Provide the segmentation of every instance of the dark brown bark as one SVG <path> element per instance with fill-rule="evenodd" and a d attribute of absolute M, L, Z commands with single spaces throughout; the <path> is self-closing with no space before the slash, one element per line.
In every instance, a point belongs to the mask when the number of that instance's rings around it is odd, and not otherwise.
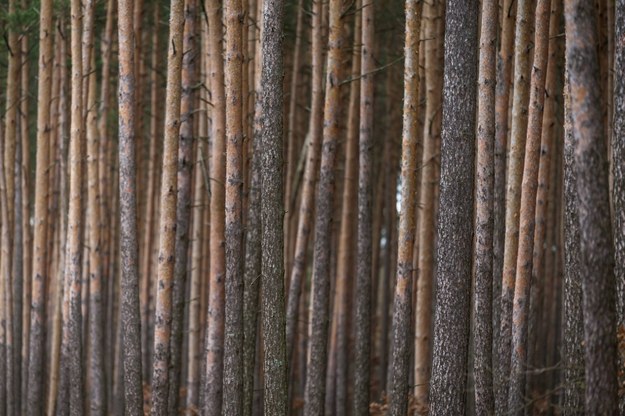
<path fill-rule="evenodd" d="M 135 42 L 132 19 L 134 2 L 130 0 L 120 0 L 118 4 L 119 26 L 118 34 L 119 40 L 119 173 L 120 225 L 120 292 L 121 342 L 123 366 L 124 405 L 126 414 L 134 416 L 143 415 L 141 328 L 139 292 L 137 225 L 136 180 L 135 149 L 136 132 L 135 115 L 136 108 L 135 87 L 135 63 L 134 54 Z"/>
<path fill-rule="evenodd" d="M 331 263 L 332 229 L 334 210 L 334 202 L 336 157 L 338 141 L 340 135 L 342 62 L 346 40 L 341 19 L 344 4 L 343 0 L 331 0 L 329 4 L 329 32 L 325 106 L 324 110 L 323 139 L 319 180 L 317 187 L 317 205 L 315 215 L 315 233 L 312 288 L 311 316 L 309 318 L 309 354 L 305 395 L 304 416 L 323 415 L 327 356 L 327 344 L 329 311 Z"/>
<path fill-rule="evenodd" d="M 625 80 L 624 76 L 616 75 L 614 79 L 614 113 L 612 143 L 613 177 L 614 230 L 615 264 L 615 273 L 617 288 L 617 305 L 618 333 L 625 337 L 625 163 L 622 163 L 625 159 Z M 615 4 L 615 29 L 614 74 L 621 74 L 625 72 L 625 1 L 617 0 Z M 621 414 L 625 414 L 625 394 L 621 392 L 619 402 L 619 410 Z M 625 365 L 625 350 L 619 349 L 620 369 Z M 619 371 L 619 385 L 623 386 L 625 382 L 625 372 Z M 621 345 L 625 343 L 625 339 L 621 338 Z"/>
<path fill-rule="evenodd" d="M 241 0 L 227 0 L 224 5 L 224 20 L 226 28 L 224 57 L 226 128 L 226 170 L 225 193 L 225 233 L 226 255 L 225 298 L 225 326 L 227 330 L 224 337 L 223 406 L 223 413 L 234 416 L 241 415 L 243 408 L 243 297 L 244 291 L 243 270 L 241 258 L 243 253 L 242 240 L 242 224 L 243 156 L 242 89 L 241 85 L 243 53 L 242 36 L 244 9 Z"/>
<path fill-rule="evenodd" d="M 184 10 L 183 58 L 182 67 L 182 85 L 180 115 L 180 127 L 178 157 L 176 223 L 174 279 L 172 298 L 173 307 L 170 350 L 171 350 L 169 385 L 168 414 L 174 414 L 179 412 L 179 407 L 181 380 L 184 321 L 185 293 L 188 270 L 187 266 L 188 260 L 190 222 L 191 208 L 191 188 L 193 161 L 195 97 L 197 63 L 200 58 L 197 45 L 197 0 L 186 0 Z"/>
<path fill-rule="evenodd" d="M 28 373 L 28 384 L 26 404 L 27 415 L 42 415 L 43 407 L 43 362 L 45 343 L 45 309 L 47 270 L 47 254 L 45 245 L 48 219 L 46 215 L 48 178 L 49 150 L 48 145 L 50 134 L 50 103 L 52 68 L 52 45 L 53 41 L 52 24 L 52 0 L 43 0 L 41 4 L 40 12 L 39 51 L 39 66 L 37 108 L 37 137 L 33 242 L 32 293 L 30 323 Z"/>
<path fill-rule="evenodd" d="M 577 185 L 577 207 L 580 235 L 580 272 L 583 294 L 585 362 L 586 377 L 585 398 L 585 409 L 588 414 L 616 414 L 618 406 L 616 366 L 616 313 L 613 244 L 611 231 L 605 137 L 602 120 L 601 91 L 596 43 L 596 24 L 593 3 L 577 0 L 566 0 L 565 5 L 566 39 L 566 63 L 570 81 L 571 117 L 573 125 L 573 137 L 575 144 L 575 169 Z"/>
<path fill-rule="evenodd" d="M 476 95 L 478 41 L 477 36 L 478 1 L 448 1 L 446 11 L 442 133 L 441 138 L 441 170 L 438 226 L 436 279 L 437 283 L 436 303 L 437 307 L 434 324 L 433 362 L 430 395 L 430 411 L 431 415 L 465 414 L 466 381 L 469 334 L 473 205 L 472 191 L 474 184 L 475 109 Z"/>
<path fill-rule="evenodd" d="M 494 186 L 495 104 L 495 64 L 497 21 L 497 3 L 493 0 L 483 0 L 482 5 L 478 89 L 477 152 L 476 189 L 475 250 L 474 327 L 474 356 L 473 369 L 474 373 L 476 413 L 486 415 L 494 413 L 494 402 L 492 376 L 492 308 L 493 270 L 493 233 L 494 215 L 493 208 Z"/>
<path fill-rule="evenodd" d="M 284 189 L 282 173 L 282 158 L 283 124 L 282 120 L 283 100 L 283 70 L 282 61 L 283 45 L 282 38 L 284 7 L 284 0 L 264 0 L 261 37 L 262 51 L 261 93 L 260 98 L 263 123 L 262 138 L 262 151 L 260 167 L 262 200 L 261 205 L 262 227 L 262 305 L 264 361 L 263 366 L 264 378 L 264 414 L 272 416 L 287 415 L 287 372 L 285 326 L 284 271 L 283 249 Z"/>
<path fill-rule="evenodd" d="M 563 305 L 564 309 L 563 346 L 564 367 L 563 376 L 564 387 L 563 402 L 563 415 L 569 415 L 582 414 L 584 409 L 583 393 L 584 371 L 583 321 L 582 308 L 582 292 L 580 270 L 580 241 L 576 194 L 577 190 L 577 183 L 575 169 L 573 129 L 571 115 L 568 74 L 566 74 L 564 89 L 564 103 L 565 131 L 563 156 L 564 166 L 564 252 L 565 256 L 564 267 L 564 284 Z"/>

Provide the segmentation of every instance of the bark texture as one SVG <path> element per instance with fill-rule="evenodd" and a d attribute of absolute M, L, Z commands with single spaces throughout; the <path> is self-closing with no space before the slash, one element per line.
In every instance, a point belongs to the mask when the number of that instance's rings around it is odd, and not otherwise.
<path fill-rule="evenodd" d="M 430 392 L 430 415 L 465 414 L 466 381 L 469 334 L 472 241 L 473 201 L 469 196 L 474 185 L 475 110 L 477 75 L 477 53 L 478 45 L 477 32 L 478 2 L 449 0 L 446 9 L 444 81 L 443 92 L 443 112 L 441 146 L 441 171 L 438 227 L 436 280 L 437 285 L 432 374 Z"/>
<path fill-rule="evenodd" d="M 46 235 L 48 226 L 47 211 L 47 193 L 49 172 L 48 167 L 49 162 L 50 116 L 50 100 L 51 96 L 53 27 L 52 0 L 43 0 L 40 5 L 39 38 L 39 61 L 37 104 L 37 124 L 34 216 L 33 237 L 33 261 L 31 290 L 32 294 L 30 306 L 30 325 L 28 366 L 26 412 L 30 415 L 41 415 L 43 410 L 43 394 L 45 334 L 46 329 L 45 318 L 47 267 Z"/>
<path fill-rule="evenodd" d="M 262 91 L 260 96 L 263 122 L 262 139 L 261 176 L 262 180 L 262 202 L 261 206 L 262 226 L 262 303 L 264 362 L 264 405 L 263 414 L 271 416 L 287 415 L 287 372 L 285 328 L 284 269 L 283 251 L 284 189 L 282 172 L 283 144 L 283 72 L 282 57 L 283 49 L 282 34 L 284 10 L 284 0 L 263 0 L 263 22 L 261 42 L 263 62 L 261 76 Z"/>
<path fill-rule="evenodd" d="M 478 85 L 478 101 L 476 175 L 475 262 L 474 312 L 474 359 L 473 363 L 476 413 L 487 415 L 494 413 L 494 402 L 492 376 L 492 308 L 493 274 L 494 178 L 495 174 L 494 157 L 495 135 L 495 65 L 497 22 L 497 3 L 493 0 L 483 0 L 482 7 Z"/>
<path fill-rule="evenodd" d="M 323 129 L 323 139 L 319 180 L 317 187 L 317 205 L 315 215 L 315 233 L 311 307 L 312 313 L 309 319 L 309 339 L 308 368 L 306 382 L 304 416 L 322 415 L 324 411 L 325 383 L 327 356 L 327 347 L 330 289 L 331 255 L 334 204 L 336 151 L 340 135 L 341 99 L 342 62 L 346 41 L 341 18 L 343 11 L 343 0 L 329 0 L 329 32 L 327 64 L 326 89 Z"/>
<path fill-rule="evenodd" d="M 140 315 L 138 261 L 136 182 L 135 147 L 135 112 L 136 108 L 135 91 L 134 55 L 135 41 L 133 27 L 133 0 L 119 0 L 118 8 L 119 22 L 118 40 L 119 44 L 119 180 L 120 216 L 120 291 L 121 341 L 123 368 L 124 406 L 126 414 L 134 416 L 143 415 L 142 355 L 141 346 L 141 319 Z"/>
<path fill-rule="evenodd" d="M 585 409 L 588 414 L 616 414 L 618 409 L 616 362 L 616 309 L 613 246 L 610 217 L 605 135 L 602 121 L 601 88 L 599 77 L 599 66 L 596 47 L 596 24 L 594 6 L 589 2 L 578 0 L 565 0 L 566 41 L 566 64 L 570 80 L 571 117 L 573 126 L 578 219 L 580 234 L 580 272 L 583 294 L 585 365 L 586 376 L 585 395 Z"/>

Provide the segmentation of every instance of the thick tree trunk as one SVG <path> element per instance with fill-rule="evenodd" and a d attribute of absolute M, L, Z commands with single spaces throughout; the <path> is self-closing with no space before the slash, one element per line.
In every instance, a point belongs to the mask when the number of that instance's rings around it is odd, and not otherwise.
<path fill-rule="evenodd" d="M 493 267 L 493 234 L 494 214 L 493 210 L 494 190 L 495 99 L 497 8 L 496 0 L 483 0 L 482 5 L 482 16 L 481 23 L 478 91 L 478 103 L 476 173 L 475 261 L 474 326 L 474 359 L 473 363 L 476 413 L 487 415 L 494 413 L 494 405 L 492 371 L 492 311 Z"/>
<path fill-rule="evenodd" d="M 183 58 L 182 67 L 182 92 L 180 114 L 180 125 L 177 178 L 177 191 L 175 253 L 174 277 L 172 299 L 173 306 L 172 315 L 171 341 L 170 345 L 171 353 L 168 408 L 168 414 L 179 413 L 179 402 L 181 382 L 183 337 L 184 326 L 185 292 L 188 270 L 187 266 L 188 258 L 191 205 L 192 159 L 194 135 L 194 115 L 197 63 L 200 57 L 196 46 L 197 30 L 197 0 L 186 0 L 184 10 Z"/>
<path fill-rule="evenodd" d="M 139 296 L 137 225 L 136 180 L 135 149 L 135 114 L 136 110 L 134 60 L 135 41 L 132 21 L 134 1 L 128 0 L 120 0 L 118 5 L 119 23 L 119 166 L 120 230 L 120 292 L 121 342 L 123 366 L 124 405 L 126 414 L 134 416 L 143 415 L 142 355 L 141 346 L 141 324 Z"/>
<path fill-rule="evenodd" d="M 262 227 L 262 300 L 264 363 L 264 414 L 271 416 L 287 415 L 287 372 L 285 328 L 284 272 L 283 247 L 284 240 L 283 231 L 284 207 L 282 166 L 283 126 L 282 120 L 283 102 L 283 74 L 282 57 L 283 49 L 282 34 L 284 10 L 283 0 L 264 0 L 263 4 L 262 35 L 261 39 L 262 49 L 261 95 L 260 96 L 262 117 L 264 121 L 262 133 L 262 154 L 260 166 L 262 201 L 261 205 Z"/>
<path fill-rule="evenodd" d="M 601 109 L 601 91 L 596 44 L 596 22 L 592 3 L 579 0 L 565 0 L 566 39 L 566 63 L 570 79 L 571 109 L 575 147 L 575 164 L 578 216 L 580 235 L 580 274 L 583 292 L 585 367 L 586 372 L 585 409 L 588 414 L 616 414 L 618 408 L 616 362 L 616 313 L 613 244 L 611 231 L 605 137 Z"/>
<path fill-rule="evenodd" d="M 583 413 L 584 407 L 583 397 L 584 367 L 583 325 L 582 304 L 582 292 L 580 270 L 580 244 L 579 225 L 577 209 L 577 182 L 575 169 L 573 129 L 571 115 L 568 72 L 565 77 L 564 92 L 564 113 L 565 121 L 564 128 L 565 132 L 564 143 L 564 178 L 564 252 L 565 256 L 564 267 L 564 293 L 563 297 L 564 309 L 563 350 L 564 363 L 563 380 L 564 384 L 563 405 L 563 414 L 569 416 Z"/>
<path fill-rule="evenodd" d="M 430 411 L 432 415 L 465 414 L 466 379 L 469 336 L 473 204 L 472 191 L 474 184 L 475 109 L 476 95 L 478 41 L 477 37 L 478 1 L 449 0 L 446 8 L 445 51 L 441 148 L 440 209 L 438 221 L 437 262 L 436 280 L 438 285 L 436 299 L 437 308 L 434 325 L 433 361 L 430 395 Z"/>
<path fill-rule="evenodd" d="M 507 172 L 505 219 L 505 235 L 501 292 L 500 324 L 495 385 L 495 412 L 498 414 L 507 412 L 509 379 L 512 342 L 512 317 L 519 235 L 519 215 L 521 195 L 521 187 L 527 126 L 529 92 L 530 88 L 529 82 L 531 57 L 531 37 L 532 19 L 531 0 L 519 0 L 517 4 L 514 67 L 514 91 L 511 118 L 511 128 Z"/>
<path fill-rule="evenodd" d="M 39 53 L 39 66 L 37 108 L 37 136 L 33 246 L 32 286 L 30 325 L 27 393 L 26 410 L 28 415 L 41 415 L 43 410 L 43 391 L 45 334 L 46 330 L 45 319 L 45 310 L 47 271 L 47 265 L 46 238 L 48 221 L 47 214 L 47 206 L 49 151 L 48 145 L 50 134 L 50 103 L 52 71 L 53 16 L 52 11 L 52 0 L 42 0 L 40 10 Z"/>
<path fill-rule="evenodd" d="M 304 411 L 305 416 L 323 415 L 325 392 L 325 381 L 327 358 L 327 345 L 330 291 L 332 228 L 334 212 L 335 170 L 338 141 L 340 135 L 342 63 L 346 41 L 341 18 L 344 4 L 343 0 L 329 0 L 329 22 L 328 61 L 323 130 L 323 140 L 319 181 L 317 185 L 317 205 L 315 215 L 315 235 L 312 286 L 312 313 L 309 319 L 309 349 Z"/>
<path fill-rule="evenodd" d="M 614 77 L 614 131 L 612 136 L 613 184 L 614 224 L 615 273 L 617 288 L 617 308 L 618 330 L 621 346 L 625 343 L 625 162 L 625 111 L 625 78 L 619 76 L 625 72 L 625 1 L 617 0 L 615 10 L 615 56 L 614 73 L 619 75 Z M 621 394 L 619 401 L 619 410 L 621 414 L 625 414 L 625 394 Z M 625 349 L 619 348 L 620 369 L 625 365 Z M 619 385 L 623 386 L 625 382 L 625 372 L 619 371 Z"/>

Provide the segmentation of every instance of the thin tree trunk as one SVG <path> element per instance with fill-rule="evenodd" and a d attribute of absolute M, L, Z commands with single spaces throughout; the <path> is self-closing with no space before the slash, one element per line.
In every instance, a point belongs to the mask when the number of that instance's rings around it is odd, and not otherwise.
<path fill-rule="evenodd" d="M 304 416 L 323 415 L 325 392 L 325 381 L 327 358 L 327 349 L 326 340 L 328 333 L 329 304 L 330 292 L 332 229 L 334 207 L 335 173 L 337 146 L 340 133 L 340 125 L 341 113 L 340 109 L 341 99 L 342 62 L 345 45 L 345 36 L 341 19 L 344 4 L 342 0 L 329 0 L 329 27 L 328 56 L 323 131 L 323 139 L 320 172 L 317 188 L 317 205 L 315 215 L 315 235 L 312 286 L 312 313 L 309 319 L 309 351 L 305 395 Z"/>
<path fill-rule="evenodd" d="M 226 161 L 225 206 L 226 272 L 225 285 L 225 325 L 228 329 L 224 335 L 223 413 L 235 416 L 242 414 L 243 402 L 243 359 L 242 355 L 243 339 L 243 264 L 240 260 L 243 253 L 242 240 L 242 206 L 243 172 L 242 154 L 243 146 L 242 105 L 242 87 L 241 83 L 243 54 L 242 35 L 244 9 L 241 0 L 227 0 L 224 6 L 224 22 L 226 27 L 224 56 L 226 123 Z"/>
<path fill-rule="evenodd" d="M 244 366 L 243 409 L 244 415 L 249 416 L 253 415 L 254 385 L 257 365 L 256 358 L 257 348 L 258 312 L 260 288 L 261 284 L 262 251 L 261 206 L 262 197 L 261 184 L 261 165 L 262 147 L 261 140 L 263 116 L 260 95 L 262 89 L 260 69 L 263 57 L 260 52 L 255 56 L 255 60 L 254 83 L 253 95 L 254 111 L 252 153 L 247 218 L 246 235 L 244 285 L 244 339 L 243 354 Z"/>
<path fill-rule="evenodd" d="M 37 108 L 37 140 L 34 219 L 32 285 L 29 346 L 27 403 L 26 408 L 28 415 L 41 415 L 43 410 L 43 363 L 45 343 L 45 309 L 47 270 L 46 238 L 48 221 L 47 214 L 47 206 L 49 151 L 48 145 L 51 132 L 49 128 L 50 120 L 50 103 L 52 71 L 52 46 L 53 40 L 52 23 L 52 0 L 42 0 L 40 11 L 39 54 L 39 66 Z"/>
<path fill-rule="evenodd" d="M 532 69 L 528 121 L 520 205 L 519 234 L 512 321 L 511 359 L 510 380 L 508 399 L 508 412 L 522 415 L 525 411 L 525 374 L 527 366 L 527 347 L 528 315 L 531 283 L 537 187 L 539 167 L 546 71 L 547 67 L 550 6 L 551 0 L 537 0 L 535 12 L 534 56 Z"/>
<path fill-rule="evenodd" d="M 478 100 L 476 182 L 475 254 L 474 331 L 474 373 L 476 414 L 493 415 L 494 405 L 492 374 L 492 301 L 493 275 L 493 234 L 494 214 L 493 210 L 494 186 L 495 102 L 496 41 L 497 23 L 497 5 L 495 0 L 483 0 L 482 5 L 482 15 L 481 19 Z"/>
<path fill-rule="evenodd" d="M 5 186 L 7 205 L 7 220 L 6 224 L 8 232 L 9 242 L 7 243 L 11 244 L 15 211 L 14 199 L 15 185 L 15 170 L 14 166 L 16 153 L 17 135 L 17 118 L 19 106 L 19 101 L 20 50 L 18 46 L 18 34 L 15 27 L 8 26 L 6 36 L 6 45 L 8 53 L 8 59 L 6 97 L 6 111 L 4 115 L 5 128 L 3 149 Z M 9 16 L 13 16 L 16 12 L 16 0 L 8 0 L 8 5 L 7 9 Z M 7 247 L 8 250 L 6 254 L 12 258 L 12 248 Z M 10 260 L 7 264 L 11 271 L 11 264 Z"/>
<path fill-rule="evenodd" d="M 163 165 L 161 183 L 159 231 L 159 250 L 157 272 L 157 285 L 155 315 L 153 368 L 152 377 L 152 415 L 164 415 L 168 413 L 170 349 L 172 320 L 172 290 L 174 283 L 174 271 L 176 252 L 176 237 L 177 223 L 176 219 L 179 139 L 180 125 L 181 72 L 183 54 L 184 0 L 172 0 L 170 7 L 167 76 L 165 126 L 163 142 Z M 181 261 L 186 261 L 186 250 Z"/>
<path fill-rule="evenodd" d="M 136 416 L 143 415 L 141 331 L 141 323 L 139 299 L 139 285 L 138 264 L 136 182 L 135 147 L 136 135 L 135 114 L 136 110 L 135 71 L 135 61 L 134 57 L 135 43 L 132 19 L 134 2 L 130 0 L 119 0 L 118 8 L 119 22 L 119 167 L 120 229 L 120 252 L 121 266 L 120 287 L 121 301 L 120 306 L 123 367 L 124 403 L 126 414 Z"/>
<path fill-rule="evenodd" d="M 6 185 L 4 163 L 4 158 L 0 158 L 0 255 L 0 287 L 2 287 L 2 292 L 0 296 L 0 409 L 0 414 L 4 416 L 8 414 L 11 415 L 13 410 L 13 394 L 9 378 L 12 359 L 9 342 L 11 337 L 9 325 L 10 313 L 10 306 L 8 303 L 8 293 L 6 289 L 10 287 L 11 273 L 10 237 L 11 231 L 9 222 L 7 190 Z M 4 146 L 4 137 L 0 137 L 0 146 Z M 1 131 L 0 136 L 5 132 Z"/>
<path fill-rule="evenodd" d="M 286 319 L 287 359 L 290 364 L 295 342 L 300 296 L 306 271 L 306 262 L 308 251 L 308 243 L 315 204 L 315 185 L 319 160 L 321 149 L 323 109 L 323 70 L 324 66 L 322 38 L 323 4 L 322 0 L 313 0 L 312 35 L 312 77 L 311 86 L 312 90 L 308 148 L 306 154 L 306 164 L 304 172 L 302 195 L 299 209 L 297 230 L 292 270 L 290 272 Z"/>
<path fill-rule="evenodd" d="M 196 0 L 186 0 L 184 11 L 184 28 L 182 74 L 182 94 L 180 110 L 180 127 L 178 157 L 177 182 L 178 190 L 176 213 L 175 262 L 172 300 L 173 304 L 171 336 L 171 351 L 169 401 L 168 414 L 174 414 L 179 413 L 179 403 L 181 380 L 183 333 L 184 327 L 185 292 L 188 270 L 189 228 L 191 209 L 191 196 L 192 160 L 194 133 L 194 117 L 196 70 L 200 56 L 198 52 L 196 39 L 198 34 L 197 28 Z"/>
<path fill-rule="evenodd" d="M 226 167 L 225 154 L 226 149 L 225 136 L 225 105 L 215 105 L 211 107 L 212 131 L 211 167 L 210 198 L 210 282 L 205 346 L 206 364 L 205 372 L 202 376 L 202 383 L 200 398 L 203 412 L 208 416 L 216 416 L 221 414 L 222 402 L 223 349 L 224 337 L 224 308 L 225 244 L 224 225 L 225 171 Z M 210 81 L 211 103 L 225 103 L 222 34 L 221 6 L 218 0 L 210 0 L 207 4 L 209 35 Z"/>
<path fill-rule="evenodd" d="M 87 138 L 87 156 L 89 236 L 89 330 L 87 351 L 89 356 L 89 362 L 87 378 L 89 410 L 91 415 L 102 415 L 106 413 L 106 383 L 104 369 L 104 339 L 103 326 L 105 322 L 103 313 L 104 291 L 101 256 L 102 252 L 102 244 L 100 223 L 102 220 L 100 207 L 99 168 L 99 137 L 97 129 L 96 97 L 95 56 L 91 57 L 91 65 L 94 69 L 89 74 L 89 87 L 87 105 L 88 110 L 86 130 Z"/>
<path fill-rule="evenodd" d="M 339 416 L 344 416 L 346 411 L 347 391 L 347 382 L 349 322 L 351 313 L 350 306 L 350 295 L 353 288 L 354 262 L 354 220 L 357 200 L 358 154 L 359 103 L 360 85 L 359 79 L 361 65 L 360 52 L 362 40 L 361 21 L 361 1 L 357 0 L 354 5 L 357 11 L 354 17 L 354 32 L 352 58 L 350 90 L 348 108 L 347 129 L 344 147 L 345 156 L 341 214 L 336 267 L 332 328 L 336 342 L 334 350 L 335 365 L 336 369 L 334 374 L 328 374 L 336 384 L 334 405 L 331 412 Z"/>
<path fill-rule="evenodd" d="M 287 415 L 287 371 L 285 330 L 284 267 L 283 250 L 284 188 L 282 172 L 283 142 L 283 124 L 282 120 L 283 104 L 283 38 L 282 34 L 284 10 L 284 0 L 264 0 L 263 5 L 263 12 L 261 37 L 262 51 L 261 93 L 260 98 L 263 123 L 262 138 L 262 154 L 260 167 L 262 200 L 261 206 L 262 226 L 262 300 L 264 363 L 264 414 L 270 416 Z"/>
<path fill-rule="evenodd" d="M 355 308 L 355 349 L 353 411 L 355 415 L 367 414 L 369 406 L 371 345 L 372 269 L 372 200 L 373 168 L 372 157 L 373 139 L 374 75 L 370 74 L 375 68 L 374 52 L 375 48 L 375 32 L 374 23 L 375 15 L 374 2 L 365 0 L 362 5 L 362 34 L 360 82 L 360 105 L 358 179 L 358 205 L 356 287 Z"/>
<path fill-rule="evenodd" d="M 466 379 L 469 336 L 473 204 L 472 191 L 474 184 L 475 109 L 477 76 L 477 41 L 478 1 L 450 1 L 446 8 L 443 111 L 441 145 L 440 210 L 438 222 L 437 257 L 438 268 L 436 272 L 437 290 L 436 300 L 437 308 L 434 325 L 433 361 L 430 395 L 431 415 L 465 414 Z"/>
<path fill-rule="evenodd" d="M 508 394 L 512 341 L 512 316 L 519 237 L 519 215 L 521 195 L 521 186 L 527 125 L 529 92 L 530 88 L 529 82 L 531 54 L 533 50 L 530 46 L 531 42 L 530 38 L 532 25 L 531 0 L 519 0 L 517 4 L 514 68 L 514 91 L 511 118 L 511 135 L 509 147 L 506 193 L 505 222 L 505 235 L 501 295 L 500 327 L 499 332 L 498 355 L 498 362 L 495 383 L 496 388 L 495 397 L 495 410 L 498 415 L 507 411 Z"/>
<path fill-rule="evenodd" d="M 83 179 L 82 168 L 83 158 L 85 154 L 83 150 L 84 132 L 83 125 L 83 91 L 82 34 L 83 12 L 81 2 L 77 0 L 71 0 L 71 60 L 72 64 L 71 81 L 71 110 L 69 160 L 69 206 L 66 251 L 65 281 L 66 285 L 65 291 L 68 301 L 68 315 L 64 316 L 64 332 L 67 331 L 66 357 L 67 361 L 66 366 L 69 385 L 69 415 L 78 416 L 84 414 L 84 400 L 82 342 L 82 319 L 81 304 L 82 282 L 82 206 L 82 183 Z"/>
<path fill-rule="evenodd" d="M 614 77 L 614 119 L 613 123 L 614 129 L 612 137 L 612 161 L 621 161 L 613 164 L 613 175 L 614 233 L 615 259 L 615 273 L 617 288 L 617 308 L 618 332 L 621 337 L 621 346 L 625 341 L 625 166 L 623 162 L 625 158 L 625 79 L 619 75 L 625 72 L 625 0 L 617 0 L 615 10 L 615 57 L 614 74 L 620 74 Z M 625 364 L 625 349 L 619 348 L 619 363 L 621 370 Z M 625 394 L 621 394 L 619 401 L 619 410 L 621 414 L 625 414 Z M 619 385 L 623 386 L 625 382 L 625 372 L 619 371 Z"/>
<path fill-rule="evenodd" d="M 416 218 L 415 212 L 417 181 L 418 116 L 419 100 L 419 46 L 422 8 L 424 3 L 418 1 L 406 1 L 404 89 L 402 145 L 401 174 L 401 206 L 398 241 L 397 280 L 395 286 L 392 322 L 392 339 L 391 374 L 389 390 L 390 415 L 405 415 L 407 411 L 409 386 L 409 372 L 410 350 L 409 346 L 411 318 L 413 251 Z"/>
<path fill-rule="evenodd" d="M 584 339 L 586 366 L 585 410 L 589 414 L 616 414 L 618 408 L 616 362 L 616 316 L 613 244 L 611 231 L 605 137 L 601 113 L 601 92 L 596 46 L 596 23 L 592 4 L 586 1 L 566 0 L 565 5 L 567 67 L 570 79 L 571 109 L 575 147 L 575 169 L 577 184 L 577 207 L 580 232 L 580 273 L 583 291 Z"/>

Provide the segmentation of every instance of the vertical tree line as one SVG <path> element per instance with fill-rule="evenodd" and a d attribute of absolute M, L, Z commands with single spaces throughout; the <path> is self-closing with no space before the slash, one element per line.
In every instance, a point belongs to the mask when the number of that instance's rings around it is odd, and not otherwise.
<path fill-rule="evenodd" d="M 617 414 L 625 410 L 625 313 L 625 80 L 625 2 L 621 0 L 356 0 L 171 0 L 165 3 L 127 0 L 8 0 L 0 5 L 0 101 L 0 365 L 0 416 L 24 414 L 284 415 Z"/>

